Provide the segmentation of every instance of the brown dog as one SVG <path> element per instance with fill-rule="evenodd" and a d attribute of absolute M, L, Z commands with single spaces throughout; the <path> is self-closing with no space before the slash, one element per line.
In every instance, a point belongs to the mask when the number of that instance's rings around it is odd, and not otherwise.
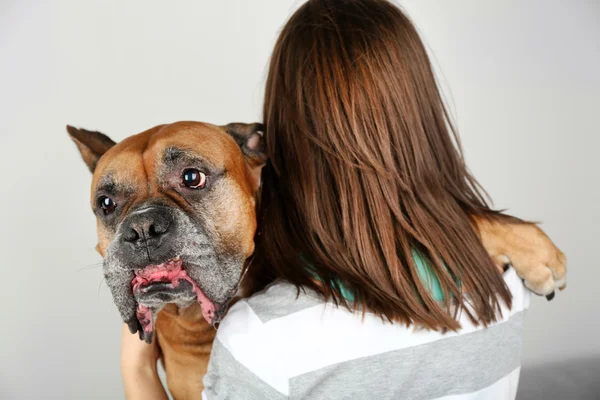
<path fill-rule="evenodd" d="M 149 342 L 156 336 L 161 351 L 170 391 L 176 399 L 199 398 L 215 331 L 211 325 L 218 321 L 238 286 L 246 260 L 253 254 L 256 224 L 255 199 L 260 182 L 260 170 L 266 159 L 260 124 L 231 124 L 222 127 L 198 122 L 179 122 L 159 126 L 128 138 L 117 144 L 101 133 L 68 127 L 68 131 L 93 174 L 91 204 L 97 217 L 98 251 L 104 258 L 104 274 L 120 313 L 132 332 Z M 484 245 L 499 267 L 510 262 L 529 287 L 538 294 L 550 295 L 556 287 L 564 287 L 566 272 L 565 257 L 536 225 L 525 224 L 505 225 L 483 220 L 476 220 Z"/>

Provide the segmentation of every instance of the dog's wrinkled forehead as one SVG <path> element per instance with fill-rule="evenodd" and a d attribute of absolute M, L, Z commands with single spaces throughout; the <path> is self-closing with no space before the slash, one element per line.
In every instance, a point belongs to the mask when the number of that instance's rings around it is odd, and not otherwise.
<path fill-rule="evenodd" d="M 95 171 L 92 186 L 96 190 L 110 188 L 119 191 L 134 190 L 139 193 L 140 188 L 154 181 L 160 183 L 165 174 L 178 167 L 191 166 L 212 173 L 225 171 L 241 181 L 245 180 L 243 155 L 236 143 L 223 129 L 213 125 L 202 123 L 180 122 L 173 124 L 159 126 L 128 138 L 112 147 L 99 161 Z"/>
<path fill-rule="evenodd" d="M 188 167 L 193 167 L 206 173 L 215 174 L 222 174 L 225 170 L 230 168 L 217 160 L 213 161 L 210 157 L 207 157 L 201 153 L 201 149 L 197 149 L 185 147 L 179 147 L 174 144 L 160 150 L 156 161 L 158 162 L 156 172 L 158 179 L 164 179 L 164 175 L 174 170 L 178 171 Z"/>

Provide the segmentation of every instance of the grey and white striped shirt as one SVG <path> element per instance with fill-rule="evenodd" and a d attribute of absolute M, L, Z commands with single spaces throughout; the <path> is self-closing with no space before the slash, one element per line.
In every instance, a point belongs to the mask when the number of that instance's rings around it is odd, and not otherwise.
<path fill-rule="evenodd" d="M 284 282 L 276 282 L 262 292 L 235 304 L 220 324 L 204 383 L 203 399 L 436 399 L 453 400 L 476 399 L 515 399 L 518 384 L 522 345 L 524 314 L 530 302 L 529 294 L 512 268 L 503 275 L 513 297 L 512 310 L 503 308 L 502 319 L 488 328 L 473 325 L 464 314 L 460 317 L 461 331 L 443 334 L 438 332 L 408 328 L 402 325 L 384 322 L 377 316 L 367 313 L 365 317 L 324 301 L 308 290 L 297 295 L 296 287 Z"/>

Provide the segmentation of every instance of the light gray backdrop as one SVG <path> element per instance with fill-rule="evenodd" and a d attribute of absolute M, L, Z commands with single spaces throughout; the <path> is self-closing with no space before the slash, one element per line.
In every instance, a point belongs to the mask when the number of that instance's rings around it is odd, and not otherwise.
<path fill-rule="evenodd" d="M 99 256 L 95 252 L 95 221 L 88 204 L 90 176 L 64 129 L 66 123 L 106 132 L 117 140 L 158 124 L 185 119 L 219 122 L 259 120 L 267 61 L 279 29 L 301 1 L 292 0 L 90 1 L 66 0 L 52 2 L 4 0 L 0 3 L 0 249 L 2 278 L 0 332 L 0 399 L 94 399 L 122 397 L 119 363 L 120 320 L 102 278 Z M 528 320 L 524 368 L 584 357 L 600 357 L 599 306 L 600 175 L 598 118 L 600 114 L 600 7 L 597 1 L 500 0 L 414 0 L 401 2 L 418 26 L 432 52 L 447 98 L 457 120 L 469 166 L 495 200 L 496 205 L 524 218 L 543 221 L 543 227 L 569 257 L 568 289 L 551 303 L 535 298 Z"/>

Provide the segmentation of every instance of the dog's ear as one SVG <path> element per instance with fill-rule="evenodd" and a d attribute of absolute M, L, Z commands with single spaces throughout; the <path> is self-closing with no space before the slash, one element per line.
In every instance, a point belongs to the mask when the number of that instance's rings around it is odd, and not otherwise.
<path fill-rule="evenodd" d="M 223 126 L 223 129 L 235 140 L 251 167 L 261 167 L 265 164 L 267 159 L 263 125 L 259 123 L 253 123 L 249 124 L 245 123 L 231 123 Z"/>
<path fill-rule="evenodd" d="M 231 123 L 222 127 L 236 142 L 239 146 L 250 168 L 249 168 L 256 190 L 260 185 L 261 171 L 267 160 L 267 154 L 264 133 L 264 128 L 262 124 L 258 123 L 246 124 L 248 123 Z"/>
<path fill-rule="evenodd" d="M 84 130 L 86 129 L 80 129 L 67 125 L 66 128 L 71 138 L 78 148 L 84 161 L 92 173 L 94 172 L 97 162 L 102 155 L 116 143 L 105 135 L 99 132 Z"/>

